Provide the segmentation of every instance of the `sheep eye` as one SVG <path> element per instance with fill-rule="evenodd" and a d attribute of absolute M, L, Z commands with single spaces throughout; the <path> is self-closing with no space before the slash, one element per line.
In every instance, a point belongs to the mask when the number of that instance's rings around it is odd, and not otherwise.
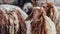
<path fill-rule="evenodd" d="M 45 6 L 42 7 L 45 8 Z"/>

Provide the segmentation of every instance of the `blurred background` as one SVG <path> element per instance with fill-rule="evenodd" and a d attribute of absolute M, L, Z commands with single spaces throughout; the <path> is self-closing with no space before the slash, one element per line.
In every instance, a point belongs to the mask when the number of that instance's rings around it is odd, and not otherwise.
<path fill-rule="evenodd" d="M 31 2 L 32 4 L 33 0 L 0 0 L 0 5 L 3 4 L 9 4 L 18 6 L 22 8 L 25 3 L 30 2 Z M 60 4 L 60 0 L 47 0 L 49 2 L 53 2 L 55 4 L 53 5 L 60 6 L 59 2 Z M 41 1 L 45 2 L 47 1 L 45 0 L 38 0 L 36 1 L 43 2 Z"/>
<path fill-rule="evenodd" d="M 46 0 L 49 2 L 55 3 L 54 4 L 54 5 L 59 6 L 60 6 L 60 0 Z M 40 0 L 38 1 L 42 1 L 46 2 L 47 1 L 45 0 Z"/>

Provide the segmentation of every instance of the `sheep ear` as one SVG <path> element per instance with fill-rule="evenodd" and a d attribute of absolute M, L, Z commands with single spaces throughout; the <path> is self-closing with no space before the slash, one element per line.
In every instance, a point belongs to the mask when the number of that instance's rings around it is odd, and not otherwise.
<path fill-rule="evenodd" d="M 26 20 L 31 20 L 33 17 L 33 12 L 25 19 Z"/>

